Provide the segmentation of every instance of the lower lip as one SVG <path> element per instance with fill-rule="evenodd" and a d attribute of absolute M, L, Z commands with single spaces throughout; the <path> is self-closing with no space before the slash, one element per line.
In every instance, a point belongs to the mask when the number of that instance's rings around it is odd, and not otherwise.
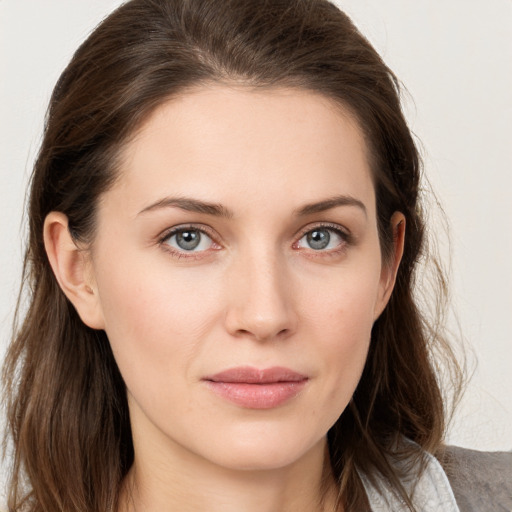
<path fill-rule="evenodd" d="M 210 389 L 220 396 L 237 405 L 245 408 L 256 409 L 269 409 L 277 407 L 284 404 L 299 394 L 307 383 L 307 379 L 304 380 L 257 384 L 206 381 Z"/>

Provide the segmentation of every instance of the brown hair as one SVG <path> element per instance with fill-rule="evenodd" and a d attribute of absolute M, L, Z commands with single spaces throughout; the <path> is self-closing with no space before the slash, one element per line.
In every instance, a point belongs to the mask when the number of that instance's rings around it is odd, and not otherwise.
<path fill-rule="evenodd" d="M 115 509 L 121 482 L 134 460 L 124 382 L 115 363 L 106 334 L 86 327 L 60 289 L 50 267 L 43 244 L 43 222 L 49 211 L 62 211 L 68 218 L 70 231 L 75 240 L 87 243 L 94 237 L 97 198 L 115 183 L 120 152 L 131 136 L 157 106 L 194 85 L 209 82 L 243 83 L 252 87 L 294 87 L 322 93 L 352 111 L 366 134 L 376 189 L 379 232 L 384 258 L 388 257 L 393 242 L 389 222 L 394 211 L 405 214 L 407 227 L 404 254 L 390 302 L 373 327 L 371 345 L 365 369 L 353 399 L 328 434 L 332 471 L 339 484 L 341 502 L 347 512 L 364 510 L 368 505 L 359 474 L 381 475 L 413 511 L 413 507 L 389 456 L 396 457 L 397 443 L 404 436 L 430 452 L 439 448 L 445 427 L 443 400 L 432 357 L 437 347 L 445 347 L 447 360 L 457 371 L 451 352 L 419 312 L 413 294 L 415 271 L 424 243 L 424 227 L 418 204 L 420 165 L 418 153 L 402 113 L 399 82 L 347 16 L 327 0 L 131 0 L 112 13 L 80 47 L 56 85 L 48 110 L 43 142 L 34 168 L 29 209 L 30 232 L 23 277 L 29 294 L 29 307 L 10 345 L 4 369 L 8 421 L 14 448 L 8 510 L 93 512 Z M 403 448 L 404 456 L 422 458 L 412 444 Z"/>

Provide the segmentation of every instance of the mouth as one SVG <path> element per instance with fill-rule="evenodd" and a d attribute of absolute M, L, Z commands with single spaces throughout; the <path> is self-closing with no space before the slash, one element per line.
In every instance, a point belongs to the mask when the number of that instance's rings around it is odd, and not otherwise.
<path fill-rule="evenodd" d="M 304 388 L 309 380 L 307 376 L 283 367 L 275 367 L 264 369 L 259 369 L 251 367 L 237 367 L 203 378 L 209 389 L 219 396 L 243 408 L 256 409 L 271 409 L 284 404 L 299 394 Z"/>

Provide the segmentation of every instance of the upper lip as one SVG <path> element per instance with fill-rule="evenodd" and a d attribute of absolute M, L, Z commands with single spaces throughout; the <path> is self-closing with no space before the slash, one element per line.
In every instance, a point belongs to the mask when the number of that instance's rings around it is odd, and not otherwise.
<path fill-rule="evenodd" d="M 281 382 L 299 382 L 307 379 L 307 376 L 285 367 L 275 367 L 260 369 L 248 366 L 238 367 L 225 370 L 215 374 L 207 376 L 203 380 L 215 382 L 232 383 L 267 384 Z"/>

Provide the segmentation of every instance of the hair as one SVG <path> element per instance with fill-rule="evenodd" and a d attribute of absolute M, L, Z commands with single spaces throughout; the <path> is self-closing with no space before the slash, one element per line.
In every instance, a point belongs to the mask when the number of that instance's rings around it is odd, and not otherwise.
<path fill-rule="evenodd" d="M 400 480 L 402 475 L 390 459 L 399 456 L 421 462 L 421 448 L 432 453 L 441 446 L 447 420 L 437 367 L 441 359 L 454 371 L 454 387 L 461 372 L 445 340 L 419 309 L 414 289 L 417 265 L 425 250 L 424 224 L 419 203 L 421 166 L 419 154 L 401 109 L 401 87 L 396 77 L 345 14 L 327 0 L 130 0 L 108 16 L 79 48 L 54 89 L 47 114 L 43 141 L 34 167 L 29 205 L 29 239 L 25 257 L 23 290 L 29 295 L 25 314 L 19 313 L 3 372 L 8 424 L 13 450 L 11 478 L 8 490 L 9 511 L 52 512 L 90 512 L 116 510 L 121 484 L 134 459 L 125 386 L 113 356 L 106 333 L 87 327 L 60 289 L 48 261 L 43 242 L 43 222 L 50 211 L 64 212 L 69 221 L 69 232 L 77 242 L 89 243 L 94 239 L 97 199 L 112 187 L 120 173 L 120 154 L 134 133 L 159 105 L 197 85 L 213 83 L 235 84 L 255 88 L 291 87 L 324 95 L 355 115 L 365 135 L 376 192 L 379 237 L 384 261 L 390 257 L 394 241 L 389 219 L 396 210 L 404 213 L 407 229 L 403 256 L 390 302 L 374 325 L 367 362 L 352 401 L 328 433 L 331 470 L 339 486 L 339 502 L 346 512 L 367 510 L 368 504 L 360 475 L 381 476 L 411 510 L 415 509 Z M 442 298 L 444 282 L 440 272 L 440 292 Z M 404 437 L 415 443 L 399 444 Z"/>

